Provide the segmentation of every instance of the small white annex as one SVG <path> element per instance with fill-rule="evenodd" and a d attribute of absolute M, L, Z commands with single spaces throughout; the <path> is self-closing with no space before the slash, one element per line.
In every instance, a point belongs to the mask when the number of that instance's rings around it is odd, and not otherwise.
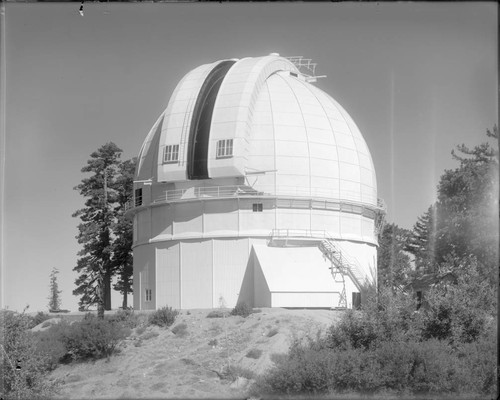
<path fill-rule="evenodd" d="M 357 126 L 345 110 L 330 96 L 313 85 L 316 79 L 304 66 L 312 67 L 310 61 L 298 57 L 289 59 L 273 54 L 262 57 L 223 60 L 200 66 L 186 74 L 176 87 L 166 108 L 147 135 L 139 154 L 134 186 L 134 199 L 127 212 L 134 222 L 134 309 L 155 309 L 167 305 L 178 309 L 232 307 L 242 300 L 253 307 L 350 307 L 359 300 L 360 286 L 376 276 L 377 231 L 384 213 L 383 203 L 377 198 L 376 176 L 369 150 Z"/>

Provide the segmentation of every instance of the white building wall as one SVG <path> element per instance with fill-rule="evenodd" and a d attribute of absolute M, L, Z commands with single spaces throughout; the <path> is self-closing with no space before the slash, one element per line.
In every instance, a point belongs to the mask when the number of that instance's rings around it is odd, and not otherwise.
<path fill-rule="evenodd" d="M 181 302 L 180 306 L 182 309 L 205 308 L 212 308 L 213 306 L 213 253 L 212 249 L 213 245 L 212 240 L 206 240 L 202 241 L 186 241 L 180 243 L 181 281 Z"/>
<path fill-rule="evenodd" d="M 157 292 L 157 308 L 168 306 L 175 308 L 180 308 L 180 291 L 181 287 L 180 274 L 180 245 L 176 242 L 166 242 L 158 245 L 156 251 L 156 266 L 157 280 L 156 284 Z"/>
<path fill-rule="evenodd" d="M 238 205 L 237 201 L 231 199 L 229 200 L 224 200 L 212 202 L 211 201 L 205 202 L 204 206 L 203 227 L 205 233 L 216 234 L 221 234 L 225 235 L 229 234 L 233 234 L 238 231 L 239 216 Z"/>
<path fill-rule="evenodd" d="M 177 236 L 186 236 L 199 235 L 203 230 L 203 203 L 199 200 L 194 202 L 190 202 L 182 203 L 182 206 L 178 206 L 172 211 L 174 212 L 173 219 L 173 233 Z"/>
<path fill-rule="evenodd" d="M 151 234 L 153 238 L 159 235 L 172 235 L 172 212 L 170 212 L 168 205 L 164 205 L 160 206 L 151 208 L 152 218 L 152 230 Z"/>
<path fill-rule="evenodd" d="M 155 282 L 156 278 L 155 271 L 155 253 L 154 246 L 150 245 L 142 245 L 144 246 L 139 246 L 134 249 L 134 308 L 146 310 L 149 309 L 155 309 Z M 151 301 L 146 301 L 146 289 L 152 289 L 152 297 Z"/>
<path fill-rule="evenodd" d="M 137 241 L 140 243 L 147 242 L 151 236 L 151 209 L 147 208 L 149 209 L 142 210 L 136 215 L 137 221 Z"/>
<path fill-rule="evenodd" d="M 321 293 L 299 292 L 271 292 L 271 307 L 281 307 L 304 308 L 332 308 L 337 307 L 339 300 L 339 293 Z"/>
<path fill-rule="evenodd" d="M 253 298 L 254 302 L 253 307 L 272 307 L 272 300 L 271 293 L 267 284 L 266 279 L 261 268 L 259 263 L 257 257 L 254 257 L 254 262 L 255 262 L 253 266 L 254 270 L 254 294 Z"/>
<path fill-rule="evenodd" d="M 214 307 L 220 306 L 220 299 L 222 298 L 227 307 L 234 307 L 237 303 L 247 265 L 249 253 L 248 238 L 239 239 L 233 238 L 231 239 L 225 239 L 213 240 L 213 298 L 212 303 Z"/>

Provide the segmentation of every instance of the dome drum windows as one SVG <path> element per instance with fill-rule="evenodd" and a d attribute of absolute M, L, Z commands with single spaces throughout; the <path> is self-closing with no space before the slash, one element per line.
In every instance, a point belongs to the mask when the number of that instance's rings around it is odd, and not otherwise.
<path fill-rule="evenodd" d="M 163 163 L 174 163 L 179 161 L 179 146 L 178 144 L 176 145 L 169 145 L 165 146 L 164 156 L 163 159 Z"/>
<path fill-rule="evenodd" d="M 263 212 L 263 203 L 253 203 L 252 208 L 253 212 Z"/>
<path fill-rule="evenodd" d="M 221 140 L 217 141 L 217 148 L 216 157 L 217 159 L 224 158 L 229 158 L 233 156 L 233 139 L 223 139 L 225 140 Z"/>

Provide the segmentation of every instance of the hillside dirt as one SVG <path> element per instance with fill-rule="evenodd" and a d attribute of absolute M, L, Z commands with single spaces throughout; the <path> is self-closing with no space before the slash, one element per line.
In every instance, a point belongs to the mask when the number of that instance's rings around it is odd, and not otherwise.
<path fill-rule="evenodd" d="M 341 311 L 318 310 L 262 309 L 262 312 L 252 314 L 246 318 L 238 316 L 230 316 L 223 318 L 207 318 L 208 310 L 197 310 L 183 311 L 169 329 L 152 326 L 145 328 L 135 328 L 120 348 L 120 353 L 111 357 L 107 360 L 61 365 L 51 373 L 50 379 L 59 379 L 62 383 L 58 398 L 70 399 L 169 398 L 244 398 L 252 381 L 251 374 L 262 374 L 273 365 L 270 355 L 286 353 L 293 340 L 315 335 L 319 330 L 323 330 L 340 319 Z M 174 334 L 172 330 L 179 324 L 186 324 L 186 328 Z M 237 373 L 230 376 L 224 373 L 228 365 Z"/>

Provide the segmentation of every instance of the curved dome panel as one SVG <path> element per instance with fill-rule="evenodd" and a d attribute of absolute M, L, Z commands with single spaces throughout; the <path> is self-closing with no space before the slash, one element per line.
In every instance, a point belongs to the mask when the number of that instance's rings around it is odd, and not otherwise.
<path fill-rule="evenodd" d="M 277 195 L 292 195 L 316 198 L 339 199 L 377 206 L 377 189 L 375 172 L 369 150 L 357 126 L 347 112 L 330 96 L 307 81 L 292 62 L 276 55 L 262 57 L 226 60 L 203 65 L 189 72 L 176 87 L 167 107 L 145 140 L 139 156 L 137 180 L 152 178 L 157 182 L 177 183 L 210 179 L 206 185 L 219 186 L 217 179 L 247 179 L 249 174 L 262 173 L 253 185 L 255 189 Z"/>

